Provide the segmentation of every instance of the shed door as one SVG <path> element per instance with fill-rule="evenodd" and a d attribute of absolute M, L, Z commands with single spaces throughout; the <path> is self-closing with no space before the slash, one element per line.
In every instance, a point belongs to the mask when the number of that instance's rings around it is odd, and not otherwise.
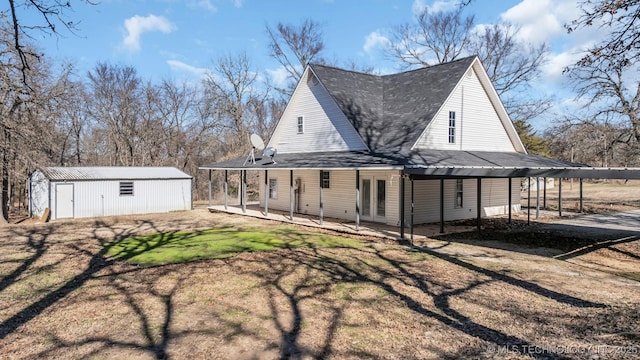
<path fill-rule="evenodd" d="M 73 184 L 56 184 L 56 214 L 55 218 L 59 219 L 64 218 L 74 218 L 73 207 Z"/>

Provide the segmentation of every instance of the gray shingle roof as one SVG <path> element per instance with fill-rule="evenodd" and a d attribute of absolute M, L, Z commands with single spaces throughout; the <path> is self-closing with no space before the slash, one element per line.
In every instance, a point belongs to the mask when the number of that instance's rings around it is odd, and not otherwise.
<path fill-rule="evenodd" d="M 156 179 L 189 179 L 192 177 L 174 167 L 42 167 L 38 169 L 50 180 L 65 180 L 69 181 L 74 180 L 133 180 Z"/>
<path fill-rule="evenodd" d="M 474 60 L 475 56 L 447 63 L 391 75 L 378 76 L 350 71 L 314 64 L 309 65 L 314 72 L 367 145 L 371 151 L 393 150 L 397 151 L 401 150 L 406 151 L 412 147 Z"/>

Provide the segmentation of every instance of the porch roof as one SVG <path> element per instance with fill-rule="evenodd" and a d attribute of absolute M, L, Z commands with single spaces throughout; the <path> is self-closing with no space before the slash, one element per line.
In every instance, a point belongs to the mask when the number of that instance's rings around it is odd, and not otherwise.
<path fill-rule="evenodd" d="M 415 178 L 496 177 L 556 177 L 630 179 L 640 179 L 640 168 L 601 168 L 538 156 L 513 152 L 499 152 L 419 149 L 405 153 L 399 152 L 337 152 L 315 153 L 296 153 L 276 154 L 274 163 L 271 158 L 256 155 L 255 164 L 244 157 L 199 167 L 200 169 L 223 170 L 361 170 L 402 170 Z"/>

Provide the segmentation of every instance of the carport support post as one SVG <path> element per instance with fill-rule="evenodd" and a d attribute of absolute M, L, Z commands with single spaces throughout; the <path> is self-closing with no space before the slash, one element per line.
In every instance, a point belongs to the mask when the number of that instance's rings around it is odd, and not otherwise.
<path fill-rule="evenodd" d="M 562 177 L 560 177 L 559 179 L 559 183 L 558 202 L 558 207 L 559 217 L 562 217 Z"/>
<path fill-rule="evenodd" d="M 228 207 L 228 170 L 225 170 L 224 173 L 224 207 L 226 211 Z"/>
<path fill-rule="evenodd" d="M 323 189 L 322 176 L 323 172 L 321 169 L 319 172 L 319 225 L 323 225 Z"/>
<path fill-rule="evenodd" d="M 290 170 L 290 220 L 293 221 L 294 201 L 294 189 L 293 174 L 293 170 Z"/>
<path fill-rule="evenodd" d="M 512 179 L 510 176 L 508 179 L 508 223 L 511 224 L 512 222 Z"/>
<path fill-rule="evenodd" d="M 246 193 L 246 170 L 241 170 L 241 174 L 242 182 L 241 180 L 242 186 L 242 196 L 241 194 L 242 202 L 242 209 L 243 213 L 246 213 L 246 204 L 247 200 Z"/>
<path fill-rule="evenodd" d="M 444 178 L 440 179 L 440 210 L 440 234 L 444 233 Z"/>
<path fill-rule="evenodd" d="M 579 212 L 582 213 L 583 213 L 583 180 L 581 177 L 579 180 L 579 193 L 580 191 L 579 198 Z"/>
<path fill-rule="evenodd" d="M 413 246 L 414 234 L 414 183 L 414 179 L 412 175 L 411 177 L 411 203 L 410 224 L 410 238 L 411 246 Z"/>
<path fill-rule="evenodd" d="M 269 191 L 270 191 L 268 183 L 268 170 L 265 170 L 264 175 L 265 173 L 265 188 L 264 186 L 265 198 L 264 213 L 265 217 L 268 217 L 268 205 Z"/>
<path fill-rule="evenodd" d="M 537 220 L 539 219 L 540 205 L 540 190 L 539 177 L 536 177 L 536 214 L 535 219 Z"/>
<path fill-rule="evenodd" d="M 482 178 L 478 177 L 477 180 L 477 230 L 479 234 L 481 230 L 481 224 L 482 206 L 481 202 L 482 192 Z"/>
<path fill-rule="evenodd" d="M 529 176 L 527 179 L 527 190 L 528 194 L 527 199 L 527 225 L 530 225 L 530 214 L 531 194 L 531 179 Z"/>
<path fill-rule="evenodd" d="M 210 168 L 208 171 L 208 206 L 211 207 L 212 205 L 212 171 Z"/>
<path fill-rule="evenodd" d="M 356 199 L 355 204 L 356 204 L 355 208 L 356 212 L 356 223 L 355 227 L 356 231 L 359 231 L 360 219 L 360 193 L 359 180 L 360 174 L 359 170 L 355 170 L 355 180 L 356 184 L 355 189 L 356 189 L 355 193 Z M 404 237 L 403 228 L 401 231 L 401 237 L 403 238 Z M 401 189 L 403 188 L 404 184 L 405 183 L 401 182 Z M 401 202 L 403 202 L 403 199 L 401 199 Z M 402 218 L 401 221 L 403 221 Z"/>
<path fill-rule="evenodd" d="M 547 196 L 547 179 L 548 178 L 544 177 L 543 192 L 543 209 L 546 210 L 547 208 L 546 204 Z"/>

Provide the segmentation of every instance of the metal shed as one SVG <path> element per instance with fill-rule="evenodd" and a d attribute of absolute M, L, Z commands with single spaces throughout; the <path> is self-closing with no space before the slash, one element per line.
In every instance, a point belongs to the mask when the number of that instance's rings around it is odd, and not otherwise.
<path fill-rule="evenodd" d="M 42 167 L 34 171 L 29 178 L 29 211 L 31 216 L 41 217 L 47 208 L 50 210 L 50 219 L 75 218 L 165 212 L 192 209 L 192 177 L 173 167 Z"/>

